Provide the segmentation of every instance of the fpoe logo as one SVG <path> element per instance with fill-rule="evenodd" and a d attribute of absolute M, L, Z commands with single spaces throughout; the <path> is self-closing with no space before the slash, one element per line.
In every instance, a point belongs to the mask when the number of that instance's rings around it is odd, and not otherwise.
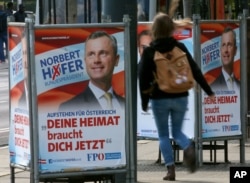
<path fill-rule="evenodd" d="M 250 167 L 230 167 L 230 183 L 249 183 L 250 177 Z"/>
<path fill-rule="evenodd" d="M 224 132 L 231 131 L 238 131 L 239 129 L 239 125 L 223 125 L 222 128 L 223 133 Z"/>
<path fill-rule="evenodd" d="M 87 161 L 99 161 L 108 160 L 117 159 L 121 159 L 121 153 L 119 152 L 116 152 L 112 153 L 88 153 L 87 156 Z"/>

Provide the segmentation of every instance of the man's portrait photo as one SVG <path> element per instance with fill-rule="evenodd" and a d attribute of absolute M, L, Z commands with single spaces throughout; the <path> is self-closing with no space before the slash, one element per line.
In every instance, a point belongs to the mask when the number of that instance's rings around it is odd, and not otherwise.
<path fill-rule="evenodd" d="M 104 31 L 97 31 L 90 34 L 87 38 L 85 44 L 84 56 L 85 66 L 86 71 L 89 77 L 89 82 L 86 88 L 81 93 L 77 95 L 65 102 L 60 105 L 59 111 L 78 110 L 95 110 L 102 109 L 106 110 L 113 109 L 120 110 L 124 109 L 125 99 L 117 94 L 113 89 L 112 84 L 112 80 L 114 68 L 118 65 L 120 57 L 118 53 L 117 42 L 116 38 L 114 36 L 110 35 Z"/>
<path fill-rule="evenodd" d="M 210 86 L 211 86 L 213 90 L 234 90 L 239 91 L 240 87 L 240 81 L 235 77 L 234 70 L 234 59 L 237 52 L 236 35 L 235 31 L 230 27 L 226 27 L 222 33 L 221 38 L 220 48 L 220 52 L 221 62 L 222 66 L 220 75 L 212 82 Z"/>

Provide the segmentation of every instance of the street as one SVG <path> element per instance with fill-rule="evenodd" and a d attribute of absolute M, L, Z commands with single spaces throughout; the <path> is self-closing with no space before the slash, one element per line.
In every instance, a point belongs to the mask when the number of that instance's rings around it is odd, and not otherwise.
<path fill-rule="evenodd" d="M 0 66 L 0 147 L 5 146 L 8 144 L 9 125 L 9 89 L 8 70 L 8 63 L 1 63 Z"/>

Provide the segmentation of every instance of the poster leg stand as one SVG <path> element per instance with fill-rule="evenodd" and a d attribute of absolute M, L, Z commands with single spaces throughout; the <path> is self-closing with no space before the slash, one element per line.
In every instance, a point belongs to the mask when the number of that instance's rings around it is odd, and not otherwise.
<path fill-rule="evenodd" d="M 240 138 L 240 163 L 243 163 L 244 165 L 245 161 L 245 141 L 243 137 L 241 140 Z"/>
<path fill-rule="evenodd" d="M 15 183 L 15 169 L 14 171 L 15 168 L 14 167 L 10 167 L 11 179 L 11 183 Z"/>
<path fill-rule="evenodd" d="M 159 146 L 158 158 L 155 163 L 156 164 L 161 164 L 161 151 Z"/>
<path fill-rule="evenodd" d="M 224 159 L 225 163 L 229 163 L 228 156 L 228 142 L 226 139 L 224 142 L 225 149 L 224 147 Z"/>

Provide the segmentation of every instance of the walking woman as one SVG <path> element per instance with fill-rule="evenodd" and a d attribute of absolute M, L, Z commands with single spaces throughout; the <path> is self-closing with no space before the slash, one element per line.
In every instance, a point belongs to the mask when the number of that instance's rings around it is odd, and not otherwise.
<path fill-rule="evenodd" d="M 188 103 L 188 91 L 180 93 L 168 93 L 161 91 L 157 86 L 150 95 L 147 92 L 154 80 L 153 71 L 157 70 L 153 59 L 155 51 L 163 53 L 170 51 L 176 46 L 186 53 L 194 78 L 201 87 L 211 98 L 214 97 L 214 93 L 206 81 L 200 69 L 183 43 L 177 41 L 173 36 L 174 31 L 177 26 L 167 14 L 162 13 L 158 13 L 154 18 L 151 30 L 153 40 L 150 44 L 150 46 L 145 49 L 141 58 L 139 68 L 139 77 L 142 106 L 143 111 L 147 111 L 149 99 L 151 100 L 152 108 L 158 132 L 160 147 L 167 169 L 167 174 L 163 178 L 163 180 L 175 180 L 175 164 L 173 155 L 173 151 L 169 136 L 169 128 L 168 124 L 169 116 L 171 117 L 172 133 L 173 139 L 184 151 L 184 162 L 188 167 L 190 172 L 196 172 L 196 164 L 194 143 L 182 132 L 182 126 Z"/>

